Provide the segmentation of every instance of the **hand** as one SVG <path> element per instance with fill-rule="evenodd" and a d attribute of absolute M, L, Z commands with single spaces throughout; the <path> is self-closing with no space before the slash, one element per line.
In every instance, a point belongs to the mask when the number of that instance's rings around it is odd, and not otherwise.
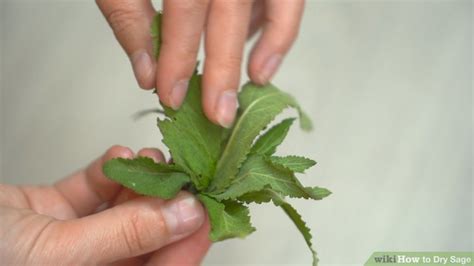
<path fill-rule="evenodd" d="M 162 47 L 157 64 L 152 58 L 152 44 L 149 30 L 155 11 L 150 0 L 96 0 L 98 5 L 112 28 L 116 37 L 130 58 L 137 81 L 142 88 L 149 89 L 156 87 L 161 101 L 175 110 L 179 108 L 186 94 L 188 81 L 194 70 L 201 37 L 204 33 L 206 59 L 204 64 L 203 85 L 203 110 L 210 120 L 225 127 L 230 127 L 234 120 L 237 107 L 236 92 L 239 86 L 244 44 L 247 38 L 263 26 L 263 31 L 250 56 L 248 68 L 248 74 L 252 81 L 259 84 L 266 84 L 276 71 L 285 55 L 289 50 L 297 35 L 304 7 L 304 0 L 163 0 Z"/>
<path fill-rule="evenodd" d="M 0 185 L 0 261 L 5 265 L 50 265 L 59 263 L 63 265 L 92 265 L 112 263 L 122 265 L 199 265 L 210 244 L 208 237 L 209 225 L 202 207 L 192 195 L 186 192 L 180 192 L 176 198 L 166 201 L 157 198 L 141 197 L 106 178 L 102 172 L 102 166 L 105 161 L 115 157 L 130 158 L 134 156 L 130 149 L 118 146 L 114 146 L 85 169 L 51 186 L 20 186 Z M 156 161 L 163 161 L 163 155 L 157 149 L 142 149 L 137 155 L 150 157 Z"/>

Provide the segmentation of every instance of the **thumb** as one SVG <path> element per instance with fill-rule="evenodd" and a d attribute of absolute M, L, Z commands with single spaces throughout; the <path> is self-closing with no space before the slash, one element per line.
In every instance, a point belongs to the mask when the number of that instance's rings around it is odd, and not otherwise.
<path fill-rule="evenodd" d="M 118 41 L 130 58 L 135 76 L 140 87 L 144 89 L 152 89 L 155 85 L 155 71 L 156 65 L 152 55 L 152 42 L 150 34 L 150 28 L 153 18 L 156 13 L 150 0 L 96 0 L 97 4 L 111 27 Z"/>
<path fill-rule="evenodd" d="M 96 214 L 75 220 L 65 221 L 61 223 L 63 233 L 67 235 L 70 243 L 72 242 L 79 252 L 80 257 L 86 260 L 85 264 L 102 264 L 137 256 L 156 250 L 166 245 L 181 239 L 189 235 L 201 227 L 205 219 L 205 214 L 201 205 L 194 196 L 186 192 L 180 192 L 176 198 L 166 201 L 157 198 L 141 197 Z"/>

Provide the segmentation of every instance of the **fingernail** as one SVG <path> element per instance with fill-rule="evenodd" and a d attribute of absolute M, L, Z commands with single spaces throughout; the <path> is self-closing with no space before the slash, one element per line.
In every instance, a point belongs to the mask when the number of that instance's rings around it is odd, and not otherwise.
<path fill-rule="evenodd" d="M 275 73 L 279 66 L 282 60 L 282 56 L 278 54 L 274 54 L 267 59 L 262 68 L 260 72 L 259 78 L 261 83 L 264 84 L 270 81 L 270 80 Z"/>
<path fill-rule="evenodd" d="M 172 89 L 170 97 L 170 107 L 175 110 L 179 109 L 179 108 L 184 100 L 185 97 L 187 92 L 189 81 L 187 80 L 181 80 L 177 82 L 176 82 L 175 86 Z"/>
<path fill-rule="evenodd" d="M 226 91 L 222 92 L 218 100 L 217 107 L 217 122 L 222 126 L 226 128 L 231 127 L 234 120 L 237 108 L 237 99 L 236 92 L 231 90 Z"/>
<path fill-rule="evenodd" d="M 186 194 L 181 194 L 176 198 L 165 203 L 162 207 L 162 214 L 164 218 L 169 230 L 172 235 L 176 235 L 185 233 L 193 231 L 199 227 L 203 223 L 204 219 L 204 215 L 203 210 L 198 201 L 192 195 Z"/>
<path fill-rule="evenodd" d="M 135 77 L 137 81 L 139 86 L 142 88 L 146 88 L 147 86 L 147 81 L 149 78 L 153 73 L 153 65 L 150 57 L 146 51 L 144 50 L 140 50 L 132 55 L 131 58 L 132 65 Z"/>

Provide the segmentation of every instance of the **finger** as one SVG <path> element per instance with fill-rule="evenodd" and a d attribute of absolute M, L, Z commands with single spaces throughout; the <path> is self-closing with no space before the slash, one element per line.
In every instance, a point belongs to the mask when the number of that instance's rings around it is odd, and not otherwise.
<path fill-rule="evenodd" d="M 130 200 L 140 197 L 141 196 L 132 190 L 125 187 L 124 186 L 113 200 L 112 199 L 111 207 L 118 205 Z"/>
<path fill-rule="evenodd" d="M 165 202 L 153 198 L 143 197 L 130 201 L 99 213 L 75 220 L 70 220 L 62 222 L 50 233 L 50 237 L 59 238 L 58 243 L 67 242 L 74 239 L 74 247 L 81 253 L 81 257 L 86 260 L 86 265 L 104 264 L 123 259 L 138 256 L 158 249 L 166 245 L 179 240 L 195 232 L 203 224 L 205 217 L 204 210 L 196 198 L 187 192 L 180 192 L 176 198 Z"/>
<path fill-rule="evenodd" d="M 153 57 L 151 36 L 149 31 L 153 18 L 156 13 L 152 5 L 150 0 L 96 0 L 97 4 L 107 20 L 120 44 L 130 58 L 135 76 L 140 87 L 144 89 L 152 89 L 155 85 L 155 73 L 156 65 Z"/>
<path fill-rule="evenodd" d="M 137 154 L 137 156 L 147 157 L 153 159 L 153 161 L 157 163 L 161 162 L 165 162 L 165 158 L 163 154 L 159 149 L 153 148 L 142 148 Z"/>
<path fill-rule="evenodd" d="M 121 190 L 112 202 L 111 206 L 115 206 L 122 203 L 132 199 L 138 198 L 140 195 L 131 190 L 127 188 L 123 187 Z M 137 156 L 147 157 L 153 159 L 153 161 L 157 163 L 160 162 L 164 162 L 165 160 L 163 153 L 158 149 L 154 148 L 142 148 L 137 154 Z"/>
<path fill-rule="evenodd" d="M 196 60 L 208 6 L 209 0 L 182 0 L 178 1 L 174 0 L 163 0 L 163 6 L 162 43 L 160 53 L 160 57 L 158 61 L 156 85 L 160 99 L 164 104 L 174 109 L 178 109 L 182 103 L 186 94 L 189 81 L 196 65 Z"/>
<path fill-rule="evenodd" d="M 252 1 L 246 0 L 229 0 L 225 1 L 213 1 L 211 5 L 207 24 L 205 44 L 206 58 L 204 69 L 203 85 L 204 89 L 203 94 L 203 108 L 208 118 L 212 121 L 224 127 L 230 127 L 234 120 L 237 107 L 237 101 L 236 92 L 239 86 L 241 63 L 245 41 L 247 37 L 252 5 Z"/>
<path fill-rule="evenodd" d="M 253 37 L 260 29 L 263 24 L 265 17 L 265 1 L 259 0 L 253 2 L 253 4 L 251 18 L 247 38 L 249 39 Z"/>
<path fill-rule="evenodd" d="M 54 186 L 70 204 L 79 217 L 90 214 L 102 204 L 114 198 L 121 189 L 121 185 L 107 178 L 103 173 L 102 168 L 104 163 L 113 158 L 121 157 L 122 158 L 133 158 L 133 152 L 128 148 L 116 145 L 112 147 L 102 156 L 93 162 L 84 170 L 58 182 Z"/>
<path fill-rule="evenodd" d="M 164 266 L 183 265 L 200 265 L 208 250 L 211 244 L 208 234 L 209 234 L 210 228 L 209 220 L 206 218 L 204 224 L 194 233 L 190 236 L 175 243 L 169 245 L 153 253 L 147 265 L 160 265 Z"/>
<path fill-rule="evenodd" d="M 249 76 L 253 82 L 263 85 L 269 82 L 272 77 L 277 70 L 283 58 L 287 53 L 297 36 L 300 23 L 304 8 L 304 0 L 265 0 L 266 16 L 263 33 L 253 50 L 250 57 L 248 71 Z"/>

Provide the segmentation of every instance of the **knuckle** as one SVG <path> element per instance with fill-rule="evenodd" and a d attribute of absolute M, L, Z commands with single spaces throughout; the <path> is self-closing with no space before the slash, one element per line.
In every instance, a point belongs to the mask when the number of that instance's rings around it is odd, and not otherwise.
<path fill-rule="evenodd" d="M 298 36 L 299 34 L 299 28 L 297 27 L 290 29 L 283 32 L 284 35 L 282 36 L 285 36 L 282 41 L 282 46 L 287 47 L 291 46 L 291 45 Z"/>
<path fill-rule="evenodd" d="M 136 251 L 143 250 L 143 241 L 142 237 L 140 233 L 141 227 L 141 223 L 139 217 L 137 213 L 133 213 L 128 220 L 124 220 L 122 224 L 121 230 L 122 237 L 128 249 L 129 254 L 134 254 Z"/>
<path fill-rule="evenodd" d="M 178 59 L 178 60 L 191 63 L 195 60 L 198 52 L 199 47 L 195 47 L 195 46 L 184 43 L 183 43 L 176 45 L 176 43 L 166 38 L 163 38 L 162 43 L 162 50 L 170 52 L 170 54 L 173 54 L 173 60 Z"/>
<path fill-rule="evenodd" d="M 150 158 L 159 162 L 164 162 L 165 160 L 164 153 L 163 155 L 162 151 L 156 148 L 143 148 L 136 154 L 139 156 L 149 157 Z"/>
<path fill-rule="evenodd" d="M 211 0 L 185 0 L 175 1 L 173 0 L 173 5 L 177 5 L 175 6 L 182 11 L 187 12 L 195 12 L 199 10 L 201 10 L 207 7 L 210 1 Z"/>
<path fill-rule="evenodd" d="M 213 7 L 223 11 L 240 11 L 241 9 L 250 7 L 253 3 L 253 0 L 218 0 L 214 2 L 216 3 L 214 4 L 213 2 Z"/>
<path fill-rule="evenodd" d="M 107 160 L 118 157 L 128 157 L 132 155 L 133 153 L 131 149 L 130 148 L 119 145 L 114 145 L 108 149 L 103 157 L 103 160 Z"/>
<path fill-rule="evenodd" d="M 122 149 L 123 147 L 121 146 L 116 144 L 116 145 L 111 146 L 106 152 L 107 155 L 109 155 L 114 153 Z"/>
<path fill-rule="evenodd" d="M 162 151 L 156 148 L 149 148 L 150 153 L 152 153 L 157 160 L 161 162 L 165 161 L 165 157 Z"/>
<path fill-rule="evenodd" d="M 137 210 L 132 210 L 132 213 L 122 220 L 121 234 L 130 254 L 136 254 L 137 252 L 150 250 L 156 243 L 156 232 L 158 232 L 161 237 L 167 235 L 166 227 L 162 220 L 160 215 L 158 215 L 154 212 L 149 212 L 145 213 L 141 209 Z"/>
<path fill-rule="evenodd" d="M 286 53 L 286 52 L 291 46 L 298 36 L 299 32 L 298 27 L 289 27 L 286 25 L 281 25 L 275 24 L 275 26 L 272 33 L 272 36 L 282 36 L 277 38 L 275 37 L 272 38 L 272 42 L 268 44 L 275 48 L 274 49 L 281 52 L 282 53 Z"/>
<path fill-rule="evenodd" d="M 40 259 L 40 264 L 51 264 L 59 259 L 58 255 L 64 250 L 58 250 L 58 247 L 63 247 L 70 243 L 70 232 L 67 232 L 67 227 L 63 221 L 48 218 L 47 220 L 43 220 L 41 228 L 35 228 L 40 230 L 38 234 L 34 239 L 27 255 L 25 265 L 29 265 L 38 264 Z M 81 253 L 76 249 L 70 249 L 67 258 L 61 258 L 63 259 L 62 263 L 67 264 L 73 263 L 83 264 L 91 257 L 86 253 L 79 254 Z"/>
<path fill-rule="evenodd" d="M 116 7 L 106 14 L 106 18 L 116 35 L 118 35 L 128 30 L 134 26 L 141 19 L 146 16 L 144 13 L 134 8 L 129 4 L 124 3 Z"/>
<path fill-rule="evenodd" d="M 228 55 L 230 56 L 221 57 L 224 59 L 213 60 L 216 68 L 219 69 L 230 72 L 232 73 L 240 68 L 242 57 L 241 55 Z"/>

